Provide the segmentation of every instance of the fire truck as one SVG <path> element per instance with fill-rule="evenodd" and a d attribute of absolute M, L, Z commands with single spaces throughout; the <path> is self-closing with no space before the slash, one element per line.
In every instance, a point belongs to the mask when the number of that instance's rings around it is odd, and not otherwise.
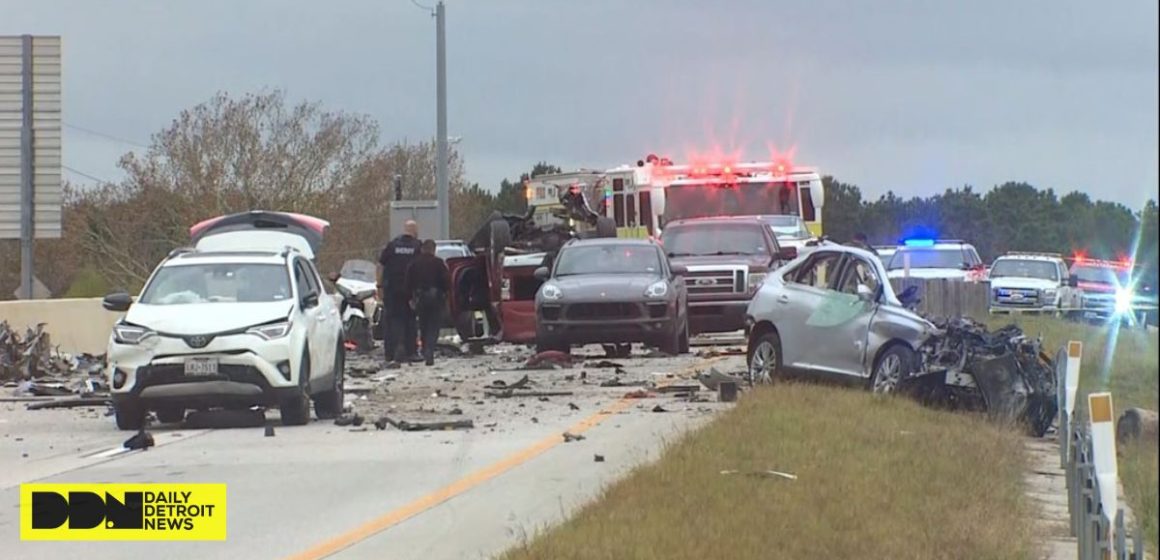
<path fill-rule="evenodd" d="M 817 169 L 796 166 L 787 160 L 743 163 L 727 161 L 673 164 L 669 159 L 651 155 L 633 165 L 624 165 L 601 172 L 587 170 L 537 177 L 526 184 L 529 205 L 546 214 L 557 204 L 558 193 L 553 187 L 579 189 L 594 206 L 593 210 L 615 222 L 618 237 L 658 237 L 665 223 L 675 220 L 704 217 L 771 215 L 795 215 L 800 217 L 812 235 L 822 236 L 824 188 Z"/>

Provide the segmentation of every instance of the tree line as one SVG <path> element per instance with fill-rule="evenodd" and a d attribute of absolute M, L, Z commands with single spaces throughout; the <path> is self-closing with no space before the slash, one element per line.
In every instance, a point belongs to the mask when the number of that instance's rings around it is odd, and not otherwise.
<path fill-rule="evenodd" d="M 252 209 L 275 209 L 320 216 L 331 221 L 331 232 L 319 257 L 323 270 L 337 269 L 347 258 L 375 259 L 378 250 L 398 232 L 388 219 L 395 175 L 403 177 L 403 199 L 435 199 L 433 142 L 379 144 L 379 125 L 367 116 L 327 110 L 315 102 L 289 103 L 282 91 L 236 96 L 221 94 L 179 114 L 169 126 L 152 136 L 148 151 L 127 154 L 118 162 L 125 179 L 86 188 L 65 184 L 63 238 L 35 243 L 36 275 L 56 297 L 94 297 L 115 289 L 138 290 L 153 268 L 171 249 L 189 244 L 188 227 L 202 219 Z M 929 197 L 901 198 L 892 193 L 865 201 L 858 186 L 825 177 L 824 233 L 842 241 L 861 230 L 875 243 L 888 244 L 913 231 L 924 229 L 973 242 L 986 260 L 1013 249 L 1069 253 L 1078 250 L 1110 259 L 1129 252 L 1140 231 L 1138 257 L 1154 280 L 1157 260 L 1157 204 L 1151 199 L 1140 212 L 1075 191 L 1064 196 L 1023 183 L 1006 183 L 984 193 L 966 186 Z M 495 191 L 465 181 L 462 158 L 453 149 L 450 155 L 451 235 L 468 239 L 494 210 L 520 214 L 527 208 L 523 180 L 561 169 L 542 161 L 513 180 L 504 179 Z M 0 299 L 11 299 L 19 283 L 19 244 L 0 242 Z"/>

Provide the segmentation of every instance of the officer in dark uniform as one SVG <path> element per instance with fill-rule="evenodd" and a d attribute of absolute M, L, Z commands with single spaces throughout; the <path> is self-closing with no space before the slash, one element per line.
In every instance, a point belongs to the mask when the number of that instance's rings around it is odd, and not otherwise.
<path fill-rule="evenodd" d="M 433 365 L 435 349 L 439 332 L 442 326 L 443 312 L 450 287 L 450 273 L 443 260 L 436 256 L 436 244 L 434 240 L 428 239 L 422 242 L 421 252 L 412 262 L 406 272 L 405 283 L 406 291 L 412 295 L 415 310 L 418 315 L 423 358 L 427 366 Z"/>
<path fill-rule="evenodd" d="M 379 256 L 378 277 L 378 295 L 384 306 L 384 319 L 388 325 L 384 338 L 384 352 L 388 367 L 397 367 L 402 361 L 417 361 L 416 336 L 416 315 L 410 304 L 411 295 L 407 292 L 405 284 L 406 271 L 419 252 L 420 242 L 417 237 L 419 225 L 413 220 L 407 220 L 403 226 L 403 233 L 388 243 Z"/>
<path fill-rule="evenodd" d="M 858 232 L 853 235 L 853 245 L 864 249 L 877 256 L 878 252 L 873 246 L 869 244 L 867 236 L 864 233 Z"/>

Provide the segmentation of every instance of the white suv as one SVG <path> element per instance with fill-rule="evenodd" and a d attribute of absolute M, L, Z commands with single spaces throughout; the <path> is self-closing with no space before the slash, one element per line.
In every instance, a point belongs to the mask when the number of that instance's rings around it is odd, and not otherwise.
<path fill-rule="evenodd" d="M 985 279 L 985 267 L 973 244 L 958 240 L 908 239 L 901 244 L 885 264 L 890 279 L 897 279 L 909 277 L 921 279 L 944 279 L 977 282 Z"/>
<path fill-rule="evenodd" d="M 1071 276 L 1062 255 L 1050 253 L 1012 252 L 995 259 L 989 273 L 991 292 L 990 312 L 994 314 L 1016 312 L 1066 314 L 1079 309 L 1082 305 L 1081 294 L 1075 277 Z"/>
<path fill-rule="evenodd" d="M 309 422 L 311 400 L 318 418 L 335 418 L 343 408 L 343 328 L 336 298 L 326 292 L 312 258 L 328 223 L 308 217 L 270 212 L 254 212 L 223 217 L 192 228 L 196 249 L 176 250 L 153 271 L 136 301 L 124 292 L 105 297 L 104 308 L 126 314 L 115 324 L 108 347 L 108 374 L 118 428 L 139 429 L 148 410 L 155 411 L 160 422 L 181 422 L 187 409 L 278 407 L 283 425 L 300 425 Z"/>

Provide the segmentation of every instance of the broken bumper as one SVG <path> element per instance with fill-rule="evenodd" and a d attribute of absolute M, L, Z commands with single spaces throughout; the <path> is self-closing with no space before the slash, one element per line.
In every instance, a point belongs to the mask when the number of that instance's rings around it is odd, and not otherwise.
<path fill-rule="evenodd" d="M 111 343 L 106 371 L 114 403 L 130 400 L 149 406 L 181 406 L 186 408 L 239 407 L 277 404 L 282 398 L 300 392 L 297 376 L 301 366 L 292 358 L 288 339 L 265 341 L 249 335 L 222 336 L 212 341 L 205 347 L 195 351 L 179 339 L 156 336 L 137 345 Z M 195 360 L 207 360 L 215 365 L 210 371 L 193 372 L 186 364 Z"/>

